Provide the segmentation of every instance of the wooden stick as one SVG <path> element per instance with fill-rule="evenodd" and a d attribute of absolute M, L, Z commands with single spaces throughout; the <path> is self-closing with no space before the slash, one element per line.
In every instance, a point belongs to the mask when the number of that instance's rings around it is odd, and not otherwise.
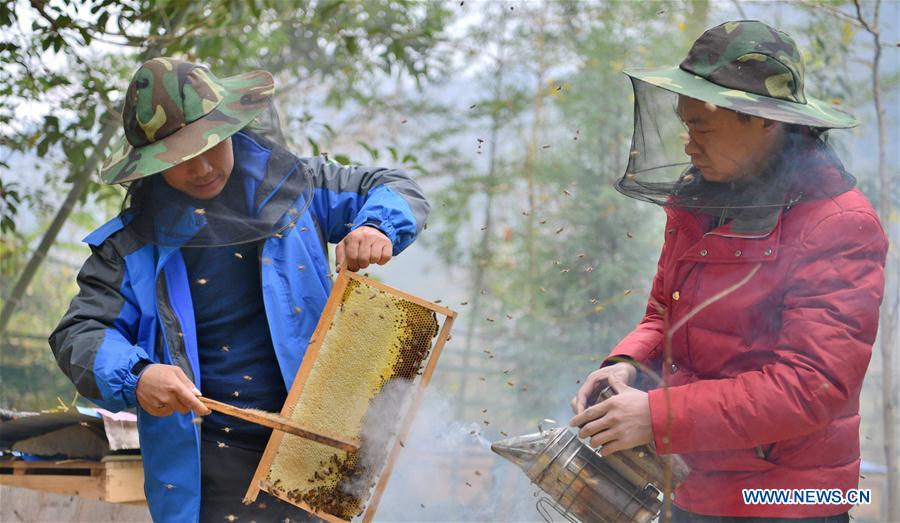
<path fill-rule="evenodd" d="M 215 411 L 276 430 L 289 433 L 300 437 L 353 453 L 359 449 L 359 442 L 347 440 L 339 436 L 320 433 L 304 428 L 293 421 L 276 414 L 250 409 L 243 409 L 204 397 L 198 397 L 200 401 L 209 408 Z"/>

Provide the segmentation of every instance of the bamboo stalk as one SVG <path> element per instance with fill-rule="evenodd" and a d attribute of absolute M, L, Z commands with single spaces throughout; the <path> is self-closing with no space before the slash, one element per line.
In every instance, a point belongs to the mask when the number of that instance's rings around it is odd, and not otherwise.
<path fill-rule="evenodd" d="M 205 397 L 198 397 L 200 401 L 210 409 L 215 411 L 276 430 L 289 433 L 303 438 L 353 453 L 359 449 L 359 442 L 348 440 L 336 435 L 326 434 L 310 430 L 299 425 L 291 420 L 276 414 L 253 409 L 243 409 Z"/>

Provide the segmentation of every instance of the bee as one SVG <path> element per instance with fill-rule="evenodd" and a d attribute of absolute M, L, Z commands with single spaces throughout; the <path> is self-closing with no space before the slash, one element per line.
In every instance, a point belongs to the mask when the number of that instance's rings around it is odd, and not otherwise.
<path fill-rule="evenodd" d="M 201 216 L 206 214 L 206 212 L 204 208 L 198 208 L 196 209 L 195 209 L 194 213 Z"/>
<path fill-rule="evenodd" d="M 244 374 L 243 379 L 247 381 L 251 381 L 253 379 L 252 376 L 246 375 L 245 376 Z"/>
<path fill-rule="evenodd" d="M 235 252 L 234 255 L 235 257 L 239 259 L 243 259 L 243 255 L 239 252 Z"/>
<path fill-rule="evenodd" d="M 217 442 L 218 449 L 219 448 L 227 448 L 227 445 L 223 442 Z"/>
<path fill-rule="evenodd" d="M 555 231 L 555 234 L 557 234 L 561 233 L 564 229 L 564 227 L 561 227 Z"/>
<path fill-rule="evenodd" d="M 209 282 L 208 281 L 208 280 L 204 278 L 200 278 L 196 280 L 196 283 L 202 286 Z"/>

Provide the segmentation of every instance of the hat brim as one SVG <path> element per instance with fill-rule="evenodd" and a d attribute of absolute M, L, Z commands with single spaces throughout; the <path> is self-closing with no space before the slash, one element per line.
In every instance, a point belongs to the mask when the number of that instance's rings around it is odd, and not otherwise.
<path fill-rule="evenodd" d="M 100 175 L 104 183 L 115 184 L 127 182 L 158 173 L 201 154 L 214 147 L 246 126 L 267 107 L 274 93 L 274 79 L 270 73 L 259 70 L 218 80 L 223 88 L 221 101 L 212 111 L 161 140 L 136 148 L 132 146 L 122 137 L 107 162 L 101 169 Z"/>
<path fill-rule="evenodd" d="M 742 113 L 782 122 L 820 128 L 849 128 L 858 125 L 857 120 L 851 115 L 835 108 L 829 104 L 811 97 L 807 97 L 807 103 L 803 104 L 726 88 L 677 67 L 669 67 L 623 71 L 628 76 L 672 92 Z"/>

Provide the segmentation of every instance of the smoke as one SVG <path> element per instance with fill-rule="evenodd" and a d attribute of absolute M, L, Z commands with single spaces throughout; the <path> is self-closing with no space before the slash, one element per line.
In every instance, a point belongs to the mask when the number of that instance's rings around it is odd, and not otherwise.
<path fill-rule="evenodd" d="M 523 471 L 490 451 L 490 441 L 479 423 L 454 420 L 452 404 L 434 388 L 429 388 L 399 455 L 376 515 L 377 521 L 542 521 L 534 506 L 541 491 L 530 483 Z M 393 390 L 380 396 L 382 403 L 390 402 Z"/>

